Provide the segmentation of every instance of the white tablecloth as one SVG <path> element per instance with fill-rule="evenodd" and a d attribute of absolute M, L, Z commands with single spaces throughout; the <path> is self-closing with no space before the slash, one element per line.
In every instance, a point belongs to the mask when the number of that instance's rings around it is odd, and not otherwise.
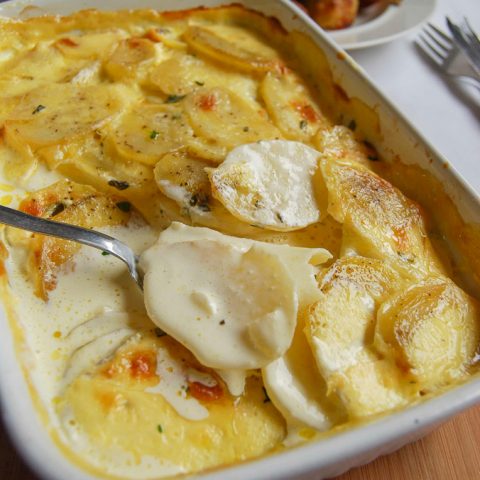
<path fill-rule="evenodd" d="M 401 38 L 383 45 L 349 52 L 353 57 L 367 72 L 373 80 L 403 112 L 418 129 L 480 194 L 480 92 L 471 86 L 463 86 L 459 88 L 439 75 L 419 53 L 413 42 L 421 29 L 417 29 Z M 454 21 L 466 16 L 476 32 L 480 34 L 480 0 L 438 0 L 436 8 L 431 21 L 446 31 L 445 16 L 448 15 Z"/>

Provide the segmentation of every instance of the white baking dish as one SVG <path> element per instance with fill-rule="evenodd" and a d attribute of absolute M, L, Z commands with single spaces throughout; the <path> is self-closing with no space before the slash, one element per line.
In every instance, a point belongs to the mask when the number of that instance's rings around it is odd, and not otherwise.
<path fill-rule="evenodd" d="M 431 400 L 329 438 L 278 454 L 197 477 L 205 480 L 262 479 L 312 478 L 319 479 L 337 475 L 351 468 L 368 462 L 380 455 L 388 453 L 420 437 L 448 418 L 480 401 L 480 377 L 472 377 L 469 382 Z M 386 145 L 376 144 L 386 160 L 397 154 L 403 159 L 409 159 L 435 175 L 444 185 L 466 222 L 480 223 L 480 199 L 451 168 L 445 168 L 446 160 L 438 154 L 376 88 L 361 69 L 345 56 L 313 22 L 288 0 L 236 0 L 236 2 L 278 18 L 287 30 L 299 30 L 309 35 L 324 51 L 330 64 L 335 81 L 351 96 L 360 98 L 378 113 Z M 17 447 L 34 471 L 44 478 L 54 480 L 85 480 L 95 478 L 67 461 L 52 440 L 33 403 L 13 345 L 13 338 L 5 315 L 0 312 L 0 396 L 4 420 Z M 43 9 L 29 9 L 30 14 L 47 12 L 65 14 L 79 9 L 95 7 L 108 10 L 126 8 L 142 8 L 151 7 L 164 10 L 184 9 L 200 5 L 213 6 L 229 2 L 220 0 L 103 0 L 100 7 L 95 0 L 37 0 L 29 3 Z M 18 0 L 0 5 L 0 15 L 16 16 L 28 3 Z"/>

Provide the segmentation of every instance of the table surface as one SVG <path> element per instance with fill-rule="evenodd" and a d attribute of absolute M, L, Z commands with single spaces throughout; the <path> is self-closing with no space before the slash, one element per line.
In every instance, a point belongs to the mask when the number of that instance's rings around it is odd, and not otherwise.
<path fill-rule="evenodd" d="M 432 144 L 436 147 L 476 190 L 480 193 L 480 177 L 478 171 L 480 160 L 480 94 L 473 90 L 448 81 L 438 75 L 418 54 L 412 42 L 419 30 L 388 44 L 352 52 L 352 56 L 367 72 L 373 80 L 397 105 Z M 448 480 L 480 480 L 480 405 L 453 419 L 427 437 L 392 454 L 378 459 L 366 466 L 355 469 L 341 476 L 339 480 Z M 432 21 L 442 27 L 445 15 L 457 20 L 466 15 L 476 30 L 480 32 L 480 2 L 476 0 L 439 0 Z M 19 459 L 0 424 L 0 479 L 5 480 L 35 480 L 36 478 Z"/>

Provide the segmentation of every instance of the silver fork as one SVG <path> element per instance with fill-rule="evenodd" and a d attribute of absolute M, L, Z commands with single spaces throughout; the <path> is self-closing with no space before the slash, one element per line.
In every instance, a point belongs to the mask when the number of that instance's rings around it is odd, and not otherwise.
<path fill-rule="evenodd" d="M 480 75 L 480 40 L 471 27 L 467 19 L 464 17 L 463 22 L 458 25 L 454 23 L 447 17 L 447 25 L 457 44 L 465 54 L 469 60 L 471 65 L 478 75 Z"/>
<path fill-rule="evenodd" d="M 480 77 L 472 67 L 463 52 L 455 45 L 450 37 L 433 24 L 428 22 L 415 42 L 417 46 L 426 57 L 443 73 L 451 77 L 457 77 L 467 81 L 480 90 Z"/>

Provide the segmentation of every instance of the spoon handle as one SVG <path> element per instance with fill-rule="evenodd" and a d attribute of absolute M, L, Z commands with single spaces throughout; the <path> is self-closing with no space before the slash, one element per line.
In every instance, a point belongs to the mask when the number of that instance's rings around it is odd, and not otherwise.
<path fill-rule="evenodd" d="M 134 253 L 128 246 L 116 239 L 105 234 L 92 230 L 73 225 L 49 220 L 27 214 L 23 212 L 0 205 L 0 223 L 5 224 L 25 230 L 42 234 L 74 241 L 80 243 L 96 248 L 109 253 L 115 256 L 126 263 L 130 273 L 136 282 L 141 286 L 142 280 L 136 268 L 137 259 Z"/>

